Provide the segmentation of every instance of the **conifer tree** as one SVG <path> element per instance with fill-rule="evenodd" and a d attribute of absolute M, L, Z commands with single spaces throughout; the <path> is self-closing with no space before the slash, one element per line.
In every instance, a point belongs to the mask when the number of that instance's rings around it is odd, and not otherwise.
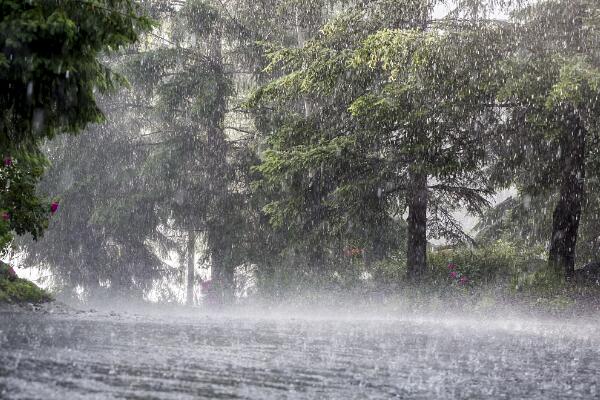
<path fill-rule="evenodd" d="M 596 169 L 588 167 L 597 161 L 593 144 L 597 139 L 600 81 L 597 46 L 599 42 L 598 29 L 599 6 L 596 2 L 584 0 L 572 1 L 547 0 L 527 7 L 516 14 L 515 26 L 516 30 L 515 50 L 512 57 L 504 64 L 505 82 L 499 93 L 499 100 L 506 104 L 510 116 L 496 146 L 500 159 L 495 177 L 498 182 L 516 182 L 524 195 L 550 199 L 553 207 L 549 245 L 549 265 L 552 270 L 568 279 L 573 276 L 579 228 L 586 203 L 592 208 L 595 202 L 588 197 L 594 193 L 587 190 L 584 182 L 597 180 Z"/>
<path fill-rule="evenodd" d="M 494 107 L 495 85 L 493 70 L 502 53 L 502 29 L 495 24 L 480 23 L 464 24 L 452 20 L 436 21 L 431 18 L 432 3 L 405 1 L 372 2 L 367 10 L 360 7 L 343 14 L 323 28 L 323 34 L 300 49 L 284 49 L 273 53 L 271 67 L 284 72 L 284 76 L 266 85 L 255 94 L 253 101 L 258 106 L 276 107 L 278 118 L 285 116 L 270 140 L 271 146 L 258 170 L 263 174 L 262 184 L 278 192 L 281 197 L 266 208 L 275 223 L 286 224 L 336 221 L 349 227 L 364 225 L 378 228 L 367 233 L 368 251 L 377 254 L 384 237 L 385 225 L 402 216 L 408 207 L 407 262 L 410 275 L 418 279 L 426 268 L 427 228 L 432 236 L 443 236 L 458 240 L 466 238 L 450 211 L 463 204 L 474 212 L 480 212 L 490 191 L 481 169 L 485 154 L 487 126 L 495 122 L 497 115 Z M 308 98 L 313 110 L 311 115 L 286 112 L 301 97 Z"/>

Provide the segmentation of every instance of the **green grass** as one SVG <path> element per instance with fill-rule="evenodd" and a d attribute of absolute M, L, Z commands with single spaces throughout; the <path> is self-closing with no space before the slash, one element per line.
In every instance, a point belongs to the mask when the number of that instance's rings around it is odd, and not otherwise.
<path fill-rule="evenodd" d="M 0 278 L 0 303 L 41 303 L 53 300 L 51 295 L 33 283 L 27 280 L 18 278 L 13 281 L 4 278 Z"/>

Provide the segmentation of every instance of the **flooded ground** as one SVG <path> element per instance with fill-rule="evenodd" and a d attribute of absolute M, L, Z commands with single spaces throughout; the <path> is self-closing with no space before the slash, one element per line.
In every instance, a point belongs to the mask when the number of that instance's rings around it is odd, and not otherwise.
<path fill-rule="evenodd" d="M 410 398 L 415 399 L 455 398 L 488 399 L 592 399 L 600 397 L 600 333 L 597 325 L 542 322 L 424 318 L 347 320 L 323 318 L 244 318 L 240 317 L 154 318 L 127 316 L 74 315 L 56 316 L 33 313 L 0 312 L 0 399 L 354 399 Z"/>

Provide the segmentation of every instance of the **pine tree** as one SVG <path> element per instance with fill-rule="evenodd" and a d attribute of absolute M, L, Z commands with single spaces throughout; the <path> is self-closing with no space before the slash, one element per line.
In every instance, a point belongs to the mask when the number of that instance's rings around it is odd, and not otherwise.
<path fill-rule="evenodd" d="M 377 248 L 384 239 L 385 225 L 390 224 L 408 208 L 407 262 L 410 275 L 417 278 L 424 273 L 426 265 L 427 227 L 433 236 L 444 236 L 459 240 L 466 239 L 450 212 L 455 208 L 465 204 L 471 211 L 480 212 L 491 192 L 481 171 L 489 131 L 485 127 L 496 122 L 494 67 L 502 52 L 502 29 L 495 24 L 480 23 L 464 24 L 452 20 L 436 21 L 431 18 L 432 3 L 380 1 L 371 3 L 367 10 L 360 7 L 342 15 L 323 28 L 323 34 L 300 49 L 284 49 L 273 53 L 271 66 L 287 74 L 266 85 L 255 94 L 253 101 L 258 106 L 274 107 L 282 121 L 270 139 L 271 147 L 259 169 L 263 176 L 262 183 L 282 196 L 266 208 L 276 224 L 312 223 L 316 228 L 334 220 L 348 227 L 363 225 L 382 228 L 373 230 L 364 237 L 371 252 L 377 254 Z M 313 111 L 310 115 L 286 112 L 301 98 L 307 98 Z"/>
<path fill-rule="evenodd" d="M 595 170 L 591 170 L 585 165 L 593 162 L 595 151 L 590 145 L 597 137 L 598 94 L 600 79 L 597 49 L 598 4 L 586 0 L 572 1 L 543 1 L 522 10 L 516 17 L 516 51 L 504 66 L 506 82 L 498 97 L 508 106 L 508 122 L 497 146 L 500 156 L 497 180 L 506 182 L 512 179 L 506 175 L 515 174 L 521 190 L 528 195 L 542 195 L 555 200 L 549 244 L 549 265 L 553 270 L 569 279 L 573 276 L 579 227 L 586 198 L 585 181 L 595 177 Z"/>

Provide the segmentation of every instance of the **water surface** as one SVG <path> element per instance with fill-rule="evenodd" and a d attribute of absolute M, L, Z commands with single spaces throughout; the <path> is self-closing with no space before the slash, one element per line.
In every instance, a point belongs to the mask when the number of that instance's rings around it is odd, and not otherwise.
<path fill-rule="evenodd" d="M 593 399 L 599 397 L 600 335 L 596 325 L 569 323 L 434 318 L 350 319 L 302 318 L 236 318 L 230 317 L 164 318 L 77 316 L 60 316 L 0 312 L 0 399 L 369 399 L 432 399 L 436 398 L 489 399 Z"/>

